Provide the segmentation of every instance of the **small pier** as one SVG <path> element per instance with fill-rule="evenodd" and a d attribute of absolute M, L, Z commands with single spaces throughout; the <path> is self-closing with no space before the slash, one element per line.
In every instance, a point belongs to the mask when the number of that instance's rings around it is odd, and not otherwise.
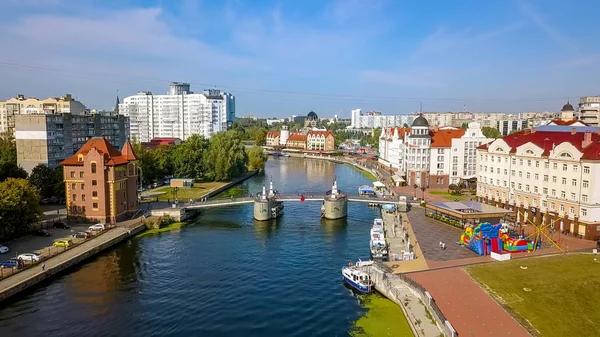
<path fill-rule="evenodd" d="M 262 193 L 258 194 L 254 200 L 254 216 L 255 220 L 261 221 L 265 221 L 278 218 L 283 214 L 284 207 L 283 202 L 277 200 L 278 192 L 274 189 L 272 180 L 271 179 L 268 194 L 264 185 L 263 187 Z"/>
<path fill-rule="evenodd" d="M 333 220 L 347 217 L 348 198 L 342 191 L 338 190 L 337 184 L 337 180 L 334 180 L 332 188 L 324 197 L 322 206 L 321 211 L 321 217 L 327 219 Z"/>

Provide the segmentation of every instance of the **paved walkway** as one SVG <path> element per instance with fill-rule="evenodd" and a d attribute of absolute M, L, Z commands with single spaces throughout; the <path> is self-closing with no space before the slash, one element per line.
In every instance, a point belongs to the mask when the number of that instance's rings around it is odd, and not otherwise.
<path fill-rule="evenodd" d="M 110 230 L 105 233 L 87 241 L 68 250 L 45 261 L 46 271 L 56 267 L 65 262 L 99 246 L 121 235 L 130 230 L 130 228 L 140 223 L 141 219 L 135 219 L 119 223 L 119 227 Z M 38 265 L 20 272 L 0 281 L 0 300 L 3 299 L 2 293 L 7 290 L 27 280 L 41 275 L 45 273 L 42 269 L 41 265 Z"/>
<path fill-rule="evenodd" d="M 518 337 L 523 336 L 530 336 L 528 332 L 475 282 L 461 267 L 421 272 L 408 275 L 409 277 L 423 285 L 434 298 L 438 306 L 445 316 L 452 324 L 461 337 L 506 336 Z"/>

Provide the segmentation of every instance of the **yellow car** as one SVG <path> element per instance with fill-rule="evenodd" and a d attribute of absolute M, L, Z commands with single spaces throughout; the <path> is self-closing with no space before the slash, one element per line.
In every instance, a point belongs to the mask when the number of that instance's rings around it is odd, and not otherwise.
<path fill-rule="evenodd" d="M 68 239 L 59 239 L 54 241 L 53 246 L 58 247 L 69 247 L 72 245 L 72 241 Z"/>

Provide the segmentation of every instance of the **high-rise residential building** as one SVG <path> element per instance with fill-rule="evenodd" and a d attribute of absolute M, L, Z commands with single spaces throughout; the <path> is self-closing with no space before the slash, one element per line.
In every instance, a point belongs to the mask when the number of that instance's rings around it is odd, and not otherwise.
<path fill-rule="evenodd" d="M 172 137 L 184 140 L 192 135 L 197 134 L 209 137 L 215 133 L 226 130 L 235 118 L 235 97 L 231 94 L 215 89 L 208 89 L 201 93 L 191 92 L 189 83 L 172 82 L 166 95 L 155 95 L 147 91 L 140 91 L 136 95 L 125 97 L 119 107 L 119 113 L 130 118 L 131 126 L 131 134 L 137 141 L 147 142 L 156 137 Z"/>
<path fill-rule="evenodd" d="M 42 114 L 25 114 L 15 115 L 14 121 L 15 137 L 17 152 L 17 163 L 29 173 L 37 164 L 44 164 L 52 168 L 57 167 L 59 162 L 71 156 L 85 144 L 91 137 L 103 137 L 117 146 L 122 146 L 129 137 L 129 118 L 109 112 L 98 112 L 93 114 L 77 115 L 66 113 Z"/>
<path fill-rule="evenodd" d="M 5 101 L 0 101 L 0 132 L 10 131 L 14 131 L 15 123 L 15 116 L 20 115 L 33 115 L 48 114 L 67 113 L 75 115 L 82 115 L 86 114 L 86 107 L 81 102 L 74 99 L 71 94 L 56 98 L 52 97 L 41 100 L 34 97 L 27 98 L 23 95 L 19 94 L 17 97 L 11 98 Z"/>
<path fill-rule="evenodd" d="M 411 124 L 414 117 L 407 115 L 384 115 L 379 112 L 372 111 L 370 112 L 362 113 L 361 109 L 355 109 L 351 111 L 351 124 L 350 128 L 359 129 L 389 128 L 392 127 L 401 127 L 407 124 Z"/>
<path fill-rule="evenodd" d="M 600 96 L 587 96 L 580 98 L 579 107 L 579 119 L 585 123 L 591 126 L 600 126 Z"/>
<path fill-rule="evenodd" d="M 478 163 L 478 173 L 477 195 L 480 201 L 499 207 L 517 211 L 517 218 L 508 220 L 519 225 L 541 224 L 557 231 L 593 240 L 600 234 L 600 132 L 598 127 L 576 126 L 581 124 L 561 125 L 563 121 L 528 130 L 524 130 L 498 139 L 477 149 Z"/>
<path fill-rule="evenodd" d="M 104 138 L 100 137 L 95 137 L 90 139 L 74 154 L 60 163 L 64 168 L 67 214 L 69 218 L 78 219 L 86 219 L 93 222 L 113 223 L 131 218 L 139 209 L 138 189 L 139 173 L 137 158 L 129 141 L 125 142 L 120 151 Z"/>

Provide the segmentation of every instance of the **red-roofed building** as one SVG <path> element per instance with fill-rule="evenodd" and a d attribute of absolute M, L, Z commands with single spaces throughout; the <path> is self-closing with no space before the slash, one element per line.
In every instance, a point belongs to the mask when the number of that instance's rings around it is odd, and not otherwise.
<path fill-rule="evenodd" d="M 287 140 L 286 147 L 288 148 L 295 149 L 299 149 L 303 150 L 306 149 L 307 141 L 307 135 L 298 133 L 292 133 Z"/>
<path fill-rule="evenodd" d="M 333 132 L 325 130 L 326 131 L 318 130 L 310 130 L 307 135 L 306 146 L 308 150 L 319 151 L 323 151 L 327 152 L 335 150 L 335 138 Z"/>
<path fill-rule="evenodd" d="M 132 214 L 139 211 L 138 192 L 138 175 L 137 158 L 130 143 L 127 140 L 120 151 L 102 137 L 94 137 L 89 140 L 72 156 L 64 160 L 59 164 L 63 166 L 66 193 L 67 213 L 70 218 L 85 219 L 98 222 L 113 223 L 126 219 Z"/>
<path fill-rule="evenodd" d="M 557 119 L 553 120 L 549 123 L 546 125 L 566 126 L 575 126 L 573 127 L 582 126 L 587 126 L 589 125 L 577 119 L 572 119 L 565 120 L 561 119 Z"/>
<path fill-rule="evenodd" d="M 149 142 L 144 142 L 141 144 L 144 149 L 153 150 L 154 150 L 160 146 L 171 146 L 169 145 L 177 146 L 181 144 L 181 139 L 177 138 L 165 137 L 155 137 Z"/>
<path fill-rule="evenodd" d="M 544 127 L 543 131 L 534 129 L 521 131 L 496 140 L 477 149 L 478 157 L 478 178 L 477 195 L 480 201 L 518 211 L 518 216 L 514 220 L 517 224 L 524 225 L 532 222 L 536 224 L 542 223 L 556 230 L 589 239 L 596 239 L 600 233 L 600 166 L 600 136 L 598 128 L 572 128 L 557 126 L 552 128 Z"/>
<path fill-rule="evenodd" d="M 266 136 L 266 146 L 274 147 L 278 147 L 281 145 L 280 136 L 280 131 L 269 131 Z"/>

